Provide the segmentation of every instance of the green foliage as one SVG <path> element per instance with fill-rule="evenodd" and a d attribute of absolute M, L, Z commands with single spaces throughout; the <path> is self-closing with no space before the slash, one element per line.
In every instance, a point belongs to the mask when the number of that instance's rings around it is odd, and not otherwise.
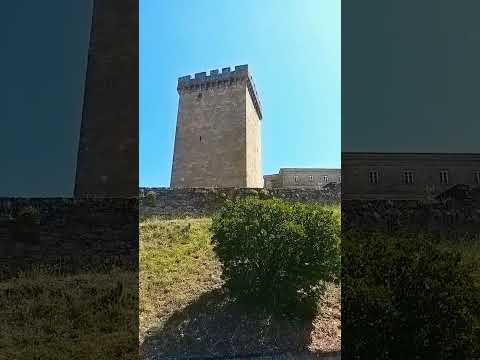
<path fill-rule="evenodd" d="M 480 288 L 471 275 L 475 272 L 469 264 L 464 261 L 460 253 L 451 249 L 442 249 L 427 238 L 419 235 L 395 236 L 378 233 L 365 234 L 353 233 L 342 233 L 343 256 L 342 261 L 342 340 L 349 345 L 345 349 L 345 356 L 350 359 L 374 358 L 379 359 L 469 359 L 478 358 L 480 339 L 479 325 L 480 303 Z"/>
<path fill-rule="evenodd" d="M 146 206 L 151 207 L 155 207 L 156 201 L 156 193 L 153 191 L 148 191 L 144 198 L 143 199 L 143 205 Z"/>
<path fill-rule="evenodd" d="M 263 200 L 252 197 L 233 202 L 228 200 L 212 221 L 212 240 L 215 252 L 223 265 L 223 276 L 227 286 L 233 294 L 245 300 L 266 305 L 280 311 L 297 310 L 315 311 L 318 298 L 324 287 L 325 282 L 338 280 L 340 265 L 339 237 L 340 231 L 339 213 L 338 208 L 328 207 L 312 204 L 291 203 L 277 199 Z"/>

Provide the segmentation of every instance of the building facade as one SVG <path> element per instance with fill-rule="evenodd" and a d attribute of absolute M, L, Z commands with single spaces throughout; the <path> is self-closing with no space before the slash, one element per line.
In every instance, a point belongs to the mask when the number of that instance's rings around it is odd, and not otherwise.
<path fill-rule="evenodd" d="M 264 184 L 265 188 L 307 188 L 320 189 L 329 184 L 341 184 L 341 169 L 303 168 L 281 168 L 278 174 L 268 175 L 264 176 Z"/>
<path fill-rule="evenodd" d="M 255 86 L 247 65 L 236 66 L 232 72 L 230 68 L 223 68 L 221 72 L 213 69 L 208 76 L 205 72 L 195 74 L 194 78 L 187 76 L 178 78 L 179 101 L 171 180 L 171 188 L 193 187 L 247 187 L 258 188 L 263 186 L 261 164 L 261 124 L 262 114 L 260 102 Z"/>
<path fill-rule="evenodd" d="M 429 197 L 433 197 L 445 191 L 458 184 L 462 184 L 476 187 L 480 186 L 480 154 L 455 154 L 433 153 L 342 153 L 342 166 L 343 174 L 342 199 L 414 199 L 421 200 Z"/>

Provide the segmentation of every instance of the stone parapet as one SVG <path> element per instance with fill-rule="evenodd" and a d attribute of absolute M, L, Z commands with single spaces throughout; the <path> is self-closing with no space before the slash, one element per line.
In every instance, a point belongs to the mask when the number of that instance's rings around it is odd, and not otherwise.
<path fill-rule="evenodd" d="M 220 207 L 228 199 L 232 200 L 249 196 L 258 196 L 265 199 L 272 198 L 281 198 L 289 201 L 304 202 L 333 203 L 340 204 L 340 191 L 321 190 L 311 189 L 284 189 L 240 188 L 140 188 L 140 199 L 144 199 L 145 195 L 150 192 L 155 193 L 155 201 L 154 206 L 145 206 L 145 201 L 140 200 L 140 213 L 144 215 L 163 215 L 172 216 L 184 214 L 187 215 L 207 215 L 212 213 Z"/>
<path fill-rule="evenodd" d="M 342 230 L 350 230 L 385 231 L 394 233 L 405 232 L 428 232 L 441 233 L 451 237 L 457 235 L 463 236 L 467 234 L 480 240 L 480 202 L 473 201 L 469 203 L 460 204 L 449 201 L 439 201 L 428 203 L 416 200 L 342 200 Z"/>
<path fill-rule="evenodd" d="M 57 198 L 0 198 L 0 279 L 19 270 L 25 270 L 34 265 L 47 266 L 52 265 L 61 267 L 70 271 L 84 270 L 96 266 L 102 267 L 112 265 L 136 269 L 138 261 L 138 199 L 134 198 L 126 199 L 111 199 L 93 198 L 89 199 Z M 32 236 L 18 236 L 18 229 L 22 230 L 22 223 L 18 221 L 19 211 L 27 207 L 33 207 L 38 211 L 39 222 L 38 226 L 34 227 Z"/>
<path fill-rule="evenodd" d="M 206 90 L 211 88 L 231 86 L 236 84 L 245 82 L 248 89 L 258 115 L 261 120 L 262 118 L 262 110 L 259 96 L 256 90 L 253 79 L 248 69 L 248 65 L 240 65 L 236 66 L 232 72 L 230 67 L 223 68 L 221 72 L 218 70 L 211 70 L 208 76 L 206 72 L 196 73 L 192 79 L 192 75 L 183 76 L 178 78 L 178 83 L 177 90 L 179 94 L 190 92 Z"/>

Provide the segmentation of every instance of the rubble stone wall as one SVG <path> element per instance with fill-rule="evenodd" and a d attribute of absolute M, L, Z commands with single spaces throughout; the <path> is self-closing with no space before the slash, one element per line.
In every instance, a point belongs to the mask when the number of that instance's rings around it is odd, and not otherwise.
<path fill-rule="evenodd" d="M 147 215 L 155 214 L 158 215 L 173 215 L 188 214 L 195 215 L 210 214 L 220 207 L 226 199 L 235 199 L 249 196 L 258 196 L 265 199 L 277 197 L 290 201 L 330 203 L 340 203 L 340 190 L 291 189 L 263 189 L 241 188 L 150 188 L 140 188 L 140 214 Z M 145 197 L 148 192 L 153 192 L 155 196 L 154 206 L 148 206 Z"/>
<path fill-rule="evenodd" d="M 458 202 L 452 201 L 427 203 L 415 200 L 342 200 L 342 229 L 360 229 L 396 231 L 435 231 L 452 233 L 456 232 L 460 233 L 465 232 L 475 235 L 480 239 L 480 202 Z"/>
<path fill-rule="evenodd" d="M 28 263 L 45 264 L 57 264 L 64 262 L 80 267 L 84 267 L 88 264 L 126 264 L 130 267 L 135 265 L 138 261 L 138 202 L 137 198 L 123 199 L 84 199 L 62 198 L 39 198 L 35 199 L 19 198 L 0 198 L 0 272 L 13 267 L 24 268 Z M 39 224 L 25 227 L 21 224 L 17 216 L 19 212 L 27 207 L 34 207 L 38 212 Z M 19 236 L 19 232 L 24 235 Z"/>

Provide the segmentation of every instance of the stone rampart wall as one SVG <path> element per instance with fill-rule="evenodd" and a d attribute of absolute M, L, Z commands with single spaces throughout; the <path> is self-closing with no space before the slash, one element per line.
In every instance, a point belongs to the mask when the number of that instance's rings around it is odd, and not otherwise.
<path fill-rule="evenodd" d="M 451 234 L 456 233 L 461 234 L 466 232 L 480 239 L 480 203 L 474 202 L 456 202 L 452 201 L 427 203 L 415 200 L 342 200 L 342 229 L 386 230 L 391 232 L 406 231 L 416 231 L 439 232 Z"/>
<path fill-rule="evenodd" d="M 333 203 L 340 203 L 340 191 L 332 190 L 300 189 L 263 189 L 241 188 L 197 188 L 193 189 L 179 188 L 140 188 L 140 213 L 143 215 L 153 214 L 174 216 L 183 214 L 198 215 L 210 214 L 220 207 L 226 199 L 232 199 L 241 198 L 247 196 L 258 196 L 265 199 L 276 197 L 291 201 L 308 202 Z M 155 202 L 154 206 L 147 206 L 148 202 L 144 196 L 149 192 L 155 192 Z"/>
<path fill-rule="evenodd" d="M 126 199 L 99 199 L 43 198 L 34 199 L 18 198 L 0 198 L 0 274 L 18 267 L 23 268 L 29 264 L 57 264 L 64 262 L 67 267 L 73 266 L 79 268 L 94 265 L 106 265 L 113 264 L 133 266 L 138 262 L 138 200 L 134 198 Z M 39 225 L 31 226 L 21 225 L 17 216 L 20 210 L 30 206 L 38 210 Z"/>

